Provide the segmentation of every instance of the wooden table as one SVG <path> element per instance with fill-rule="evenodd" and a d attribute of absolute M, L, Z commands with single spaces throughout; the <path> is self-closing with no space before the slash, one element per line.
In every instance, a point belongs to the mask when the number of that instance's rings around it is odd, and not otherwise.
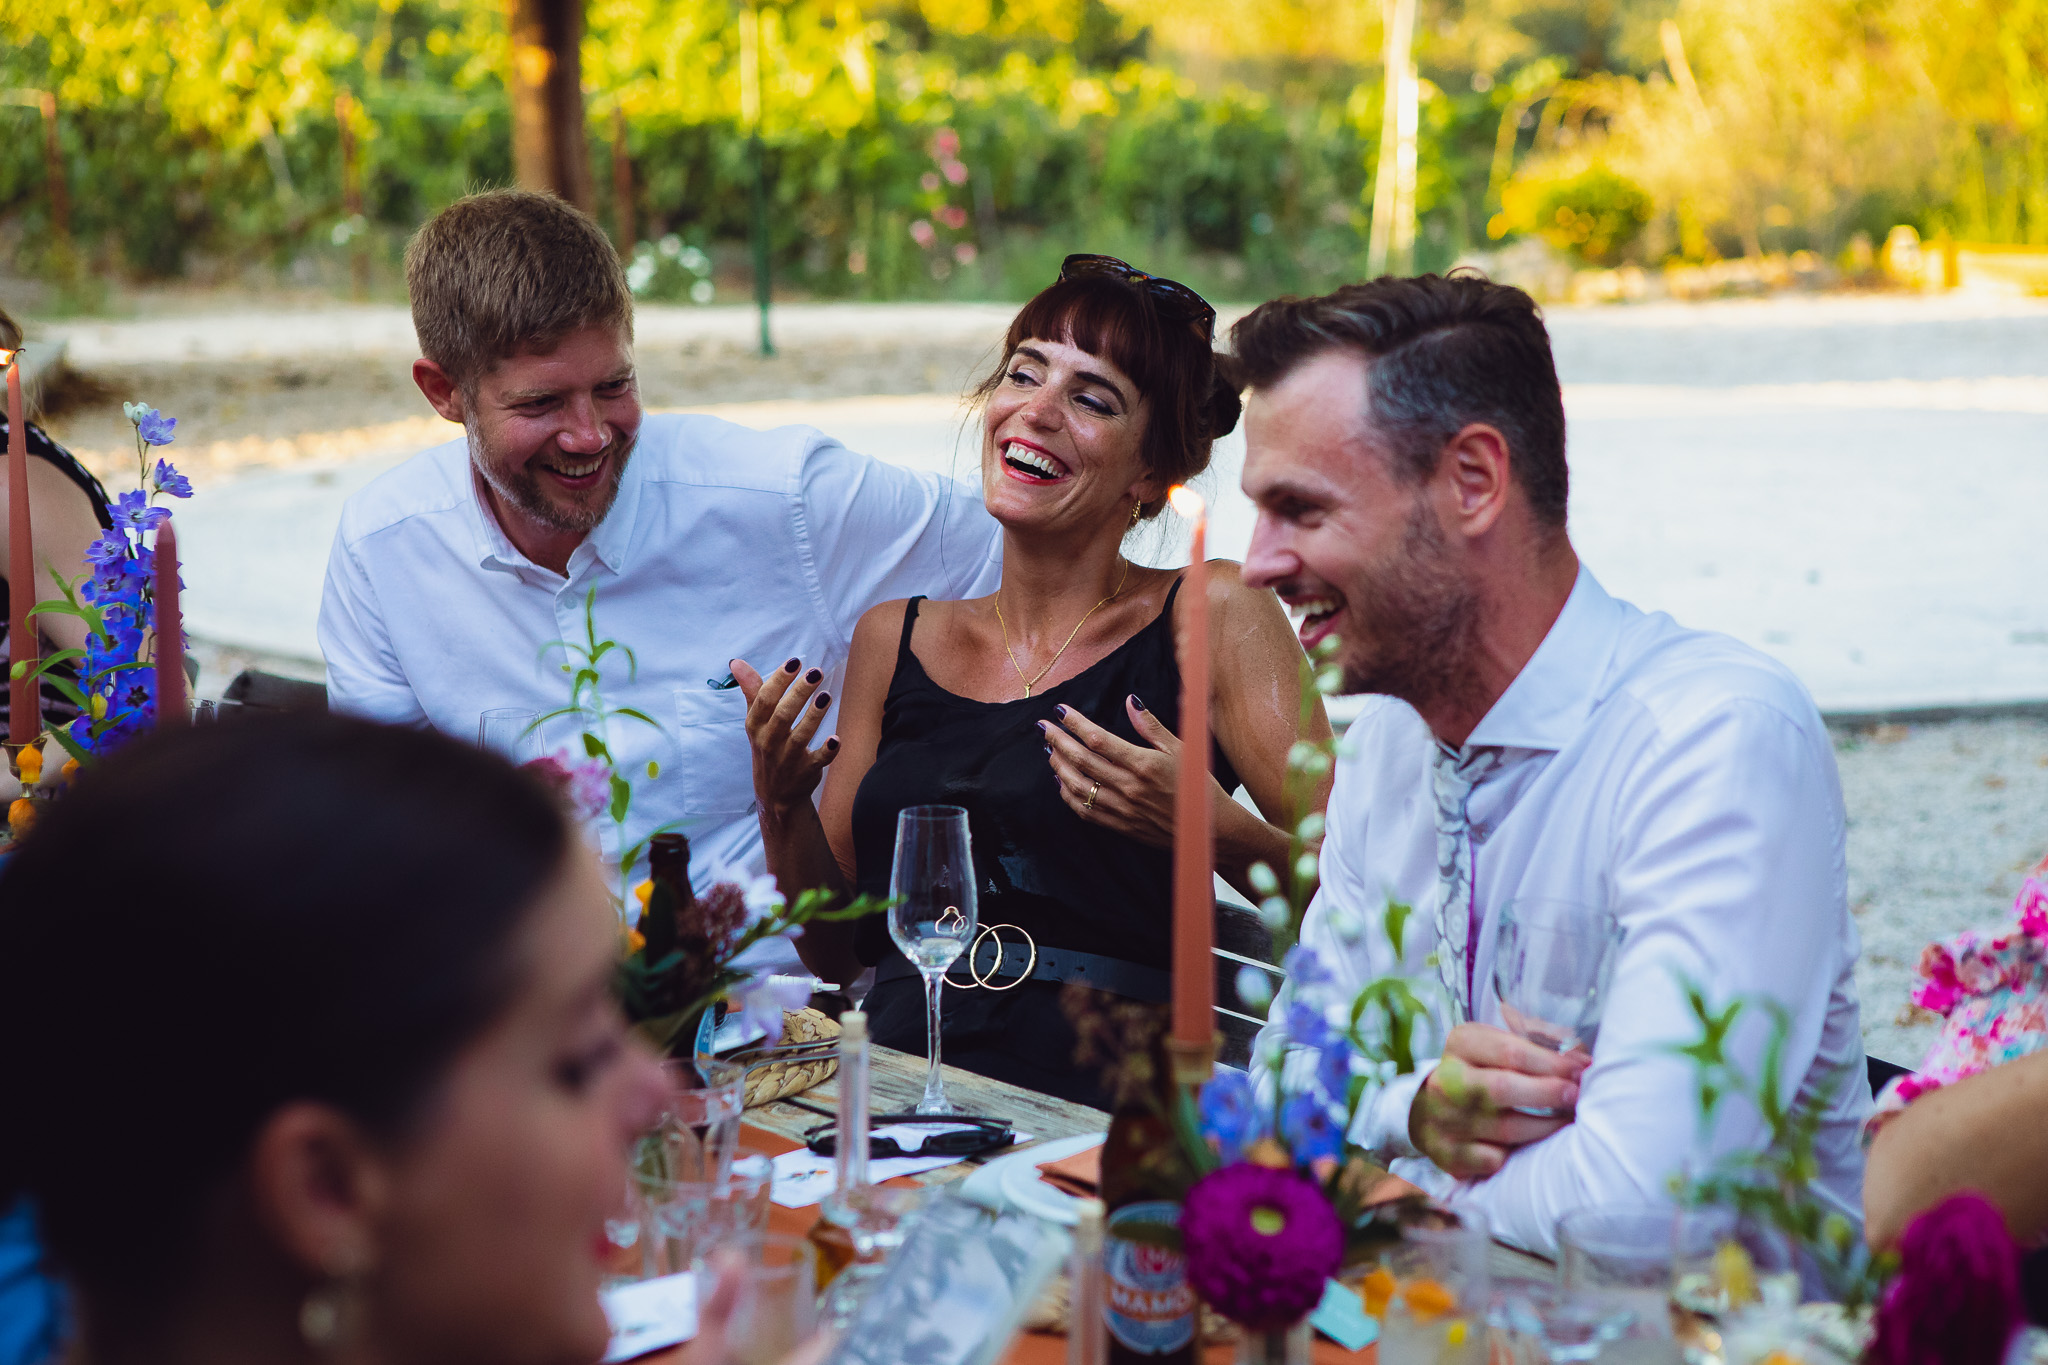
<path fill-rule="evenodd" d="M 953 1067 L 942 1067 L 948 1098 L 965 1114 L 1006 1119 L 1032 1137 L 1027 1146 L 1108 1128 L 1109 1116 L 1099 1110 L 1046 1096 Z M 743 1150 L 772 1155 L 802 1146 L 803 1134 L 836 1111 L 837 1078 L 787 1101 L 777 1101 L 747 1111 L 741 1141 Z M 911 1112 L 923 1093 L 926 1059 L 877 1046 L 871 1048 L 870 1099 L 873 1113 Z M 1067 1341 L 1061 1336 L 1027 1332 L 1017 1338 L 1001 1365 L 1065 1365 Z M 1495 1242 L 1491 1270 L 1496 1279 L 1552 1279 L 1551 1263 Z M 1376 1346 L 1354 1354 L 1317 1335 L 1314 1346 L 1314 1365 L 1377 1365 Z M 770 1230 L 802 1236 L 815 1224 L 820 1214 L 816 1206 L 796 1209 L 770 1207 Z M 987 1158 L 975 1158 L 914 1177 L 919 1183 L 935 1185 L 962 1179 Z M 680 1365 L 686 1348 L 679 1347 L 640 1358 L 639 1365 Z M 1219 1344 L 1204 1350 L 1204 1365 L 1229 1365 L 1235 1349 Z"/>

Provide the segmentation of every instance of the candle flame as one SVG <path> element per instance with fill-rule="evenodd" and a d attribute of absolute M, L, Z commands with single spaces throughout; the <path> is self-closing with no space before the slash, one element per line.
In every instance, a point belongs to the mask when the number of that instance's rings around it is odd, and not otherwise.
<path fill-rule="evenodd" d="M 1184 517 L 1192 519 L 1202 516 L 1206 509 L 1205 501 L 1199 493 L 1184 485 L 1175 485 L 1168 491 L 1168 500 L 1175 512 Z"/>
<path fill-rule="evenodd" d="M 18 349 L 10 349 L 0 348 L 0 370 L 12 365 L 19 353 Z"/>

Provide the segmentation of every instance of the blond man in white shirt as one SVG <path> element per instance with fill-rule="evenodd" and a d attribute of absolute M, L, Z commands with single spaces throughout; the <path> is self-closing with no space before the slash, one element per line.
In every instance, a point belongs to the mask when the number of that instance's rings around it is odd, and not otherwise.
<path fill-rule="evenodd" d="M 1668 1200 L 1671 1177 L 1765 1141 L 1755 1113 L 1731 1113 L 1702 1135 L 1689 1063 L 1668 1049 L 1696 1038 L 1679 980 L 1699 981 L 1715 1000 L 1768 996 L 1791 1013 L 1784 1084 L 1832 1096 L 1818 1146 L 1823 1189 L 1852 1217 L 1862 1181 L 1857 1131 L 1870 1105 L 1852 971 L 1859 946 L 1845 900 L 1844 813 L 1830 743 L 1810 698 L 1783 665 L 1723 635 L 1693 631 L 1609 597 L 1577 558 L 1567 534 L 1563 404 L 1546 333 L 1528 296 L 1476 277 L 1424 277 L 1351 286 L 1325 298 L 1272 302 L 1238 323 L 1232 340 L 1250 381 L 1244 486 L 1261 513 L 1243 574 L 1303 611 L 1303 644 L 1336 636 L 1347 692 L 1376 694 L 1350 729 L 1328 811 L 1321 884 L 1302 937 L 1348 983 L 1402 969 L 1437 982 L 1448 1028 L 1441 1057 L 1367 1097 L 1351 1136 L 1428 1190 L 1486 1218 L 1498 1237 L 1551 1253 L 1557 1220 L 1572 1208 Z M 1518 896 L 1564 899 L 1611 909 L 1624 933 L 1603 1022 L 1591 1053 L 1554 1053 L 1506 1031 L 1491 979 L 1500 908 Z M 1378 924 L 1388 899 L 1415 907 L 1401 963 Z M 1758 1067 L 1762 1028 L 1741 1037 L 1744 1061 Z"/>
<path fill-rule="evenodd" d="M 972 488 L 871 460 L 804 426 L 761 432 L 704 416 L 643 415 L 634 377 L 631 295 L 613 248 L 592 220 L 554 197 L 502 189 L 467 197 L 435 216 L 408 247 L 407 274 L 422 354 L 412 375 L 437 413 L 464 426 L 464 437 L 421 453 L 350 498 L 332 549 L 319 627 L 332 706 L 360 716 L 476 736 L 482 711 L 511 707 L 544 713 L 568 702 L 570 681 L 549 642 L 582 638 L 586 597 L 594 589 L 597 630 L 634 651 L 604 659 L 604 700 L 649 718 L 614 722 L 607 741 L 637 789 L 624 835 L 628 846 L 663 825 L 690 836 L 695 870 L 764 871 L 741 692 L 730 676 L 732 660 L 809 660 L 834 692 L 857 620 L 874 604 L 919 593 L 952 599 L 990 592 L 999 577 L 999 531 Z M 616 832 L 598 821 L 606 855 L 618 856 Z M 574 728 L 560 724 L 546 738 L 566 744 Z"/>

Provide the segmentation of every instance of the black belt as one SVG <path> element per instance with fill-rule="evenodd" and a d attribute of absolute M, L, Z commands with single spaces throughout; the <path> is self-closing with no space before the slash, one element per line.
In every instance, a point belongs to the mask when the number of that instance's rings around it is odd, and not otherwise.
<path fill-rule="evenodd" d="M 1036 945 L 1026 934 L 1024 943 L 1005 942 L 998 931 L 1007 929 L 1022 934 L 1015 926 L 999 925 L 983 928 L 964 960 L 970 977 L 966 980 L 949 972 L 945 979 L 949 985 L 962 989 L 986 988 L 999 991 L 1009 989 L 1028 979 L 1060 983 L 1077 982 L 1121 997 L 1160 1005 L 1171 1000 L 1170 972 L 1119 959 L 1073 950 Z M 890 957 L 876 967 L 876 983 L 920 977 L 919 971 L 900 955 Z"/>

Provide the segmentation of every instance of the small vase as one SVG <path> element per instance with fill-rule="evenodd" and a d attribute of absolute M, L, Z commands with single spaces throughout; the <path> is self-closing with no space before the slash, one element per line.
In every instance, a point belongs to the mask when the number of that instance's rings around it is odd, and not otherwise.
<path fill-rule="evenodd" d="M 1262 1332 L 1240 1327 L 1236 1355 L 1236 1365 L 1311 1365 L 1313 1329 L 1305 1318 L 1288 1328 Z"/>

